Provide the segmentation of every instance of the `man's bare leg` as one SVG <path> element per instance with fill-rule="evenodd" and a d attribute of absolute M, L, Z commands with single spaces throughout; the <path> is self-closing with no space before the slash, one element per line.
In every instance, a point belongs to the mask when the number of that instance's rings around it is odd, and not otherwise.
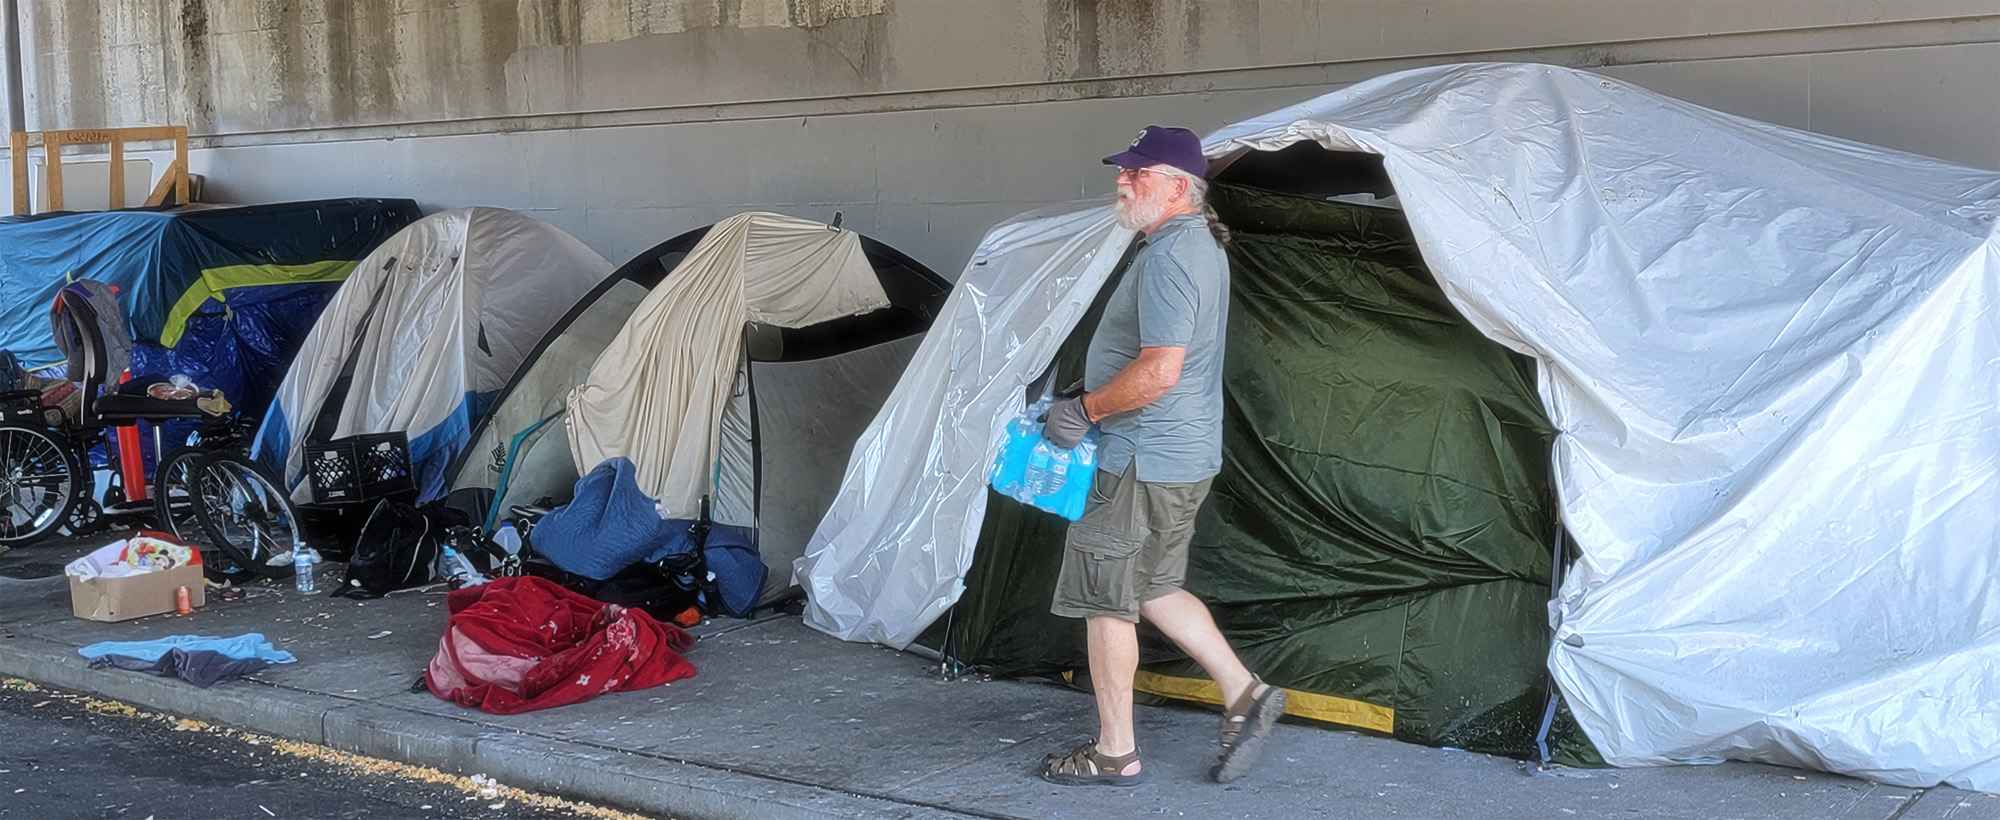
<path fill-rule="evenodd" d="M 1221 634 L 1205 604 L 1184 589 L 1141 603 L 1141 616 L 1156 626 L 1205 670 L 1219 687 L 1225 706 L 1236 704 L 1253 686 L 1255 679 Z M 1095 652 L 1093 648 L 1093 680 L 1095 684 Z M 1127 712 L 1129 716 L 1130 694 L 1127 690 Z"/>
<path fill-rule="evenodd" d="M 1087 640 L 1089 664 L 1100 724 L 1097 740 L 1098 751 L 1105 756 L 1117 756 L 1132 753 L 1136 747 L 1133 713 L 1133 689 L 1139 654 L 1135 624 L 1113 617 L 1098 616 L 1087 618 Z M 1142 767 L 1137 761 L 1126 767 L 1120 774 L 1136 774 Z"/>

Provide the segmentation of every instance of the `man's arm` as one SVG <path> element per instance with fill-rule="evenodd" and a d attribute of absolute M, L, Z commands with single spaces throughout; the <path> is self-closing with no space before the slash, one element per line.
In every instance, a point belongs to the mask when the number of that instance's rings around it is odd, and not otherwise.
<path fill-rule="evenodd" d="M 1083 396 L 1083 408 L 1088 419 L 1093 423 L 1108 416 L 1139 409 L 1158 399 L 1176 384 L 1181 374 L 1186 352 L 1184 347 L 1144 347 L 1133 361 L 1128 364 L 1103 387 Z"/>

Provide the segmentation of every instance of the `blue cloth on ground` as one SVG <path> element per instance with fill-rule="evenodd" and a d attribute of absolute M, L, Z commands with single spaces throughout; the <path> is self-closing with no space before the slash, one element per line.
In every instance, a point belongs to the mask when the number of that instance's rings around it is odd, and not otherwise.
<path fill-rule="evenodd" d="M 638 488 L 634 463 L 622 456 L 606 460 L 574 484 L 573 501 L 546 514 L 530 531 L 534 551 L 564 570 L 596 580 L 606 580 L 635 563 L 659 561 L 672 553 L 673 526 L 659 517 L 656 501 Z"/>
<path fill-rule="evenodd" d="M 596 580 L 606 580 L 633 564 L 657 562 L 695 548 L 689 532 L 693 521 L 660 519 L 655 501 L 638 488 L 632 461 L 616 456 L 600 464 L 575 484 L 572 502 L 545 515 L 530 532 L 534 552 L 564 570 Z M 767 571 L 755 547 L 754 532 L 748 528 L 717 524 L 710 529 L 703 557 L 716 578 L 721 601 L 708 604 L 709 611 L 741 616 L 757 603 Z"/>
<path fill-rule="evenodd" d="M 102 642 L 78 649 L 79 654 L 90 660 L 109 655 L 118 655 L 149 661 L 156 661 L 175 648 L 188 652 L 213 651 L 235 659 L 260 658 L 272 663 L 289 663 L 297 661 L 293 655 L 277 648 L 260 633 L 248 633 L 230 638 L 183 635 L 144 641 L 115 642 Z"/>
<path fill-rule="evenodd" d="M 190 652 L 176 648 L 170 650 L 158 660 L 151 661 L 115 654 L 98 657 L 88 662 L 91 669 L 110 667 L 142 672 L 159 677 L 179 677 L 201 688 L 208 688 L 218 683 L 234 680 L 261 672 L 271 664 L 263 658 L 232 658 L 215 651 L 203 650 Z"/>

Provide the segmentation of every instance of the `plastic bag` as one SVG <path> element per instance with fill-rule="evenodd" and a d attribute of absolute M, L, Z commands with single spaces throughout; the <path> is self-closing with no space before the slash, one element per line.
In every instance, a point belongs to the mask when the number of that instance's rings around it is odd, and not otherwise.
<path fill-rule="evenodd" d="M 1050 443 L 1042 435 L 1043 423 L 1036 420 L 1043 417 L 1052 401 L 1044 397 L 1028 407 L 1007 426 L 1003 442 L 989 477 L 990 485 L 1001 494 L 1072 521 L 1081 517 L 1094 478 L 1098 434 L 1093 427 L 1076 448 L 1065 450 Z"/>

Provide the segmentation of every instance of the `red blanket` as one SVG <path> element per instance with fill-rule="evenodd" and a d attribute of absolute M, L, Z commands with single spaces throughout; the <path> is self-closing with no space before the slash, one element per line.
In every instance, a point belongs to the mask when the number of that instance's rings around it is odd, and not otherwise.
<path fill-rule="evenodd" d="M 604 692 L 638 690 L 695 675 L 695 668 L 678 653 L 692 645 L 694 638 L 677 626 L 660 623 L 642 611 L 605 604 L 569 591 L 545 579 L 527 576 L 498 578 L 489 583 L 453 591 L 447 598 L 450 620 L 427 672 L 428 687 L 442 698 L 494 714 L 513 714 L 581 702 Z"/>

